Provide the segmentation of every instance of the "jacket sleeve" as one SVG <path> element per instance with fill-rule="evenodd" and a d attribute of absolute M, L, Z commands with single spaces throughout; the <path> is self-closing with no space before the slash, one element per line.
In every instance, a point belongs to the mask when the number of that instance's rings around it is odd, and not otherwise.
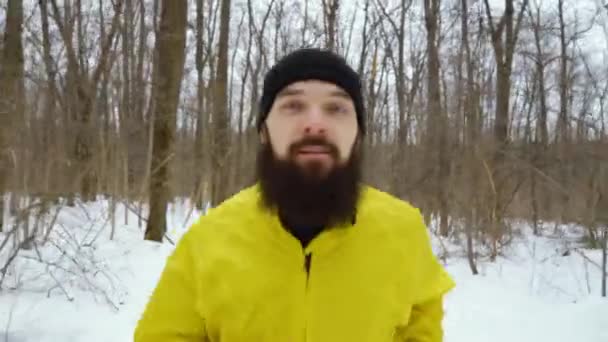
<path fill-rule="evenodd" d="M 444 315 L 444 300 L 445 294 L 455 287 L 455 283 L 433 252 L 429 232 L 424 223 L 422 216 L 418 215 L 415 241 L 417 241 L 416 261 L 415 287 L 411 309 L 408 322 L 398 329 L 399 338 L 395 341 L 404 342 L 443 342 L 444 331 L 442 326 Z"/>
<path fill-rule="evenodd" d="M 197 286 L 195 278 L 193 277 L 194 263 L 191 252 L 192 228 L 180 240 L 172 254 L 168 257 L 165 266 L 140 319 L 137 324 L 134 334 L 134 342 L 198 342 L 207 340 L 204 325 L 204 320 L 196 308 L 198 300 Z"/>
<path fill-rule="evenodd" d="M 443 341 L 443 335 L 442 321 L 444 313 L 443 308 L 443 300 L 442 296 L 438 296 L 423 303 L 419 303 L 412 306 L 409 323 L 406 327 L 403 327 L 398 330 L 398 342 L 439 342 Z"/>

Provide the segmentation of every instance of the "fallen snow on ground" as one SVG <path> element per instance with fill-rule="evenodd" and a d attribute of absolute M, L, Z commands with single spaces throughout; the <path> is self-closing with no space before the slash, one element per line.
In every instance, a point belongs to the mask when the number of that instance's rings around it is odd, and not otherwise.
<path fill-rule="evenodd" d="M 132 341 L 133 330 L 168 256 L 174 247 L 171 242 L 159 244 L 142 240 L 145 224 L 138 225 L 137 208 L 126 209 L 121 203 L 117 206 L 112 240 L 112 223 L 108 201 L 100 200 L 93 204 L 62 208 L 47 243 L 41 248 L 21 252 L 8 272 L 0 293 L 0 341 L 25 342 L 82 342 Z M 479 261 L 479 275 L 472 276 L 461 246 L 433 238 L 434 247 L 438 254 L 448 252 L 446 267 L 458 285 L 446 298 L 445 342 L 513 342 L 560 341 L 608 342 L 608 299 L 600 298 L 600 252 L 583 249 L 576 245 L 576 228 L 563 227 L 559 235 L 549 228 L 542 230 L 552 234 L 537 238 L 530 234 L 525 224 L 520 224 L 520 233 L 503 255 L 494 262 Z M 168 216 L 169 238 L 175 243 L 200 213 L 192 210 L 188 202 L 181 202 L 170 207 Z M 6 251 L 0 254 L 0 266 L 9 256 Z M 6 237 L 0 233 L 0 244 Z"/>

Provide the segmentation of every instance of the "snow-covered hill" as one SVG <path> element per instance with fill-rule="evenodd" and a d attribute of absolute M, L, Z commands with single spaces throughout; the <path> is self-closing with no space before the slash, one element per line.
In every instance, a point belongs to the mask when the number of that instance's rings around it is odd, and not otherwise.
<path fill-rule="evenodd" d="M 54 228 L 44 246 L 33 250 L 21 251 L 6 276 L 0 296 L 0 340 L 16 342 L 84 342 L 131 341 L 133 330 L 163 267 L 165 259 L 173 249 L 172 243 L 158 244 L 142 240 L 144 226 L 139 227 L 135 209 L 127 210 L 127 224 L 125 224 L 125 206 L 117 205 L 114 236 L 110 241 L 112 222 L 106 201 L 101 200 L 93 204 L 61 209 Z M 600 298 L 600 252 L 577 248 L 573 238 L 551 236 L 533 237 L 522 223 L 521 234 L 511 245 L 505 256 L 493 263 L 479 262 L 480 275 L 472 276 L 466 260 L 460 256 L 463 248 L 446 241 L 434 240 L 437 253 L 448 250 L 447 268 L 457 282 L 457 287 L 447 297 L 445 322 L 446 342 L 513 342 L 561 341 L 608 342 L 608 299 Z M 182 202 L 170 207 L 168 236 L 175 243 L 200 213 L 191 210 L 188 202 Z M 576 229 L 564 227 L 565 236 L 576 237 Z M 10 257 L 6 249 L 0 256 L 0 266 Z M 0 232 L 0 243 L 6 238 Z"/>

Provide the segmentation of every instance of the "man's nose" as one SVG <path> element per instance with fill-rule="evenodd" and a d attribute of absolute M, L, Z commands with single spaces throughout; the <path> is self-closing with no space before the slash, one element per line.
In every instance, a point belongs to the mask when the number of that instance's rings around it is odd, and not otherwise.
<path fill-rule="evenodd" d="M 307 135 L 325 135 L 327 128 L 327 124 L 323 114 L 321 110 L 316 108 L 312 108 L 309 112 L 306 117 L 306 121 L 304 127 L 304 133 Z"/>

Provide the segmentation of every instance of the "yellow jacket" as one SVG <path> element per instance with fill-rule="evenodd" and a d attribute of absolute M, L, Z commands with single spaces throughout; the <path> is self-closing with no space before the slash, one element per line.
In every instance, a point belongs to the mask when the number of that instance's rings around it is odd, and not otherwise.
<path fill-rule="evenodd" d="M 455 285 L 432 253 L 428 234 L 419 211 L 405 202 L 370 187 L 364 188 L 354 224 L 325 230 L 303 249 L 299 241 L 283 228 L 275 215 L 258 207 L 259 192 L 256 185 L 242 191 L 201 217 L 184 235 L 169 258 L 135 331 L 134 342 L 188 342 L 192 341 L 233 342 L 249 341 L 262 342 L 390 342 L 401 341 L 434 342 L 442 341 L 443 295 Z"/>

